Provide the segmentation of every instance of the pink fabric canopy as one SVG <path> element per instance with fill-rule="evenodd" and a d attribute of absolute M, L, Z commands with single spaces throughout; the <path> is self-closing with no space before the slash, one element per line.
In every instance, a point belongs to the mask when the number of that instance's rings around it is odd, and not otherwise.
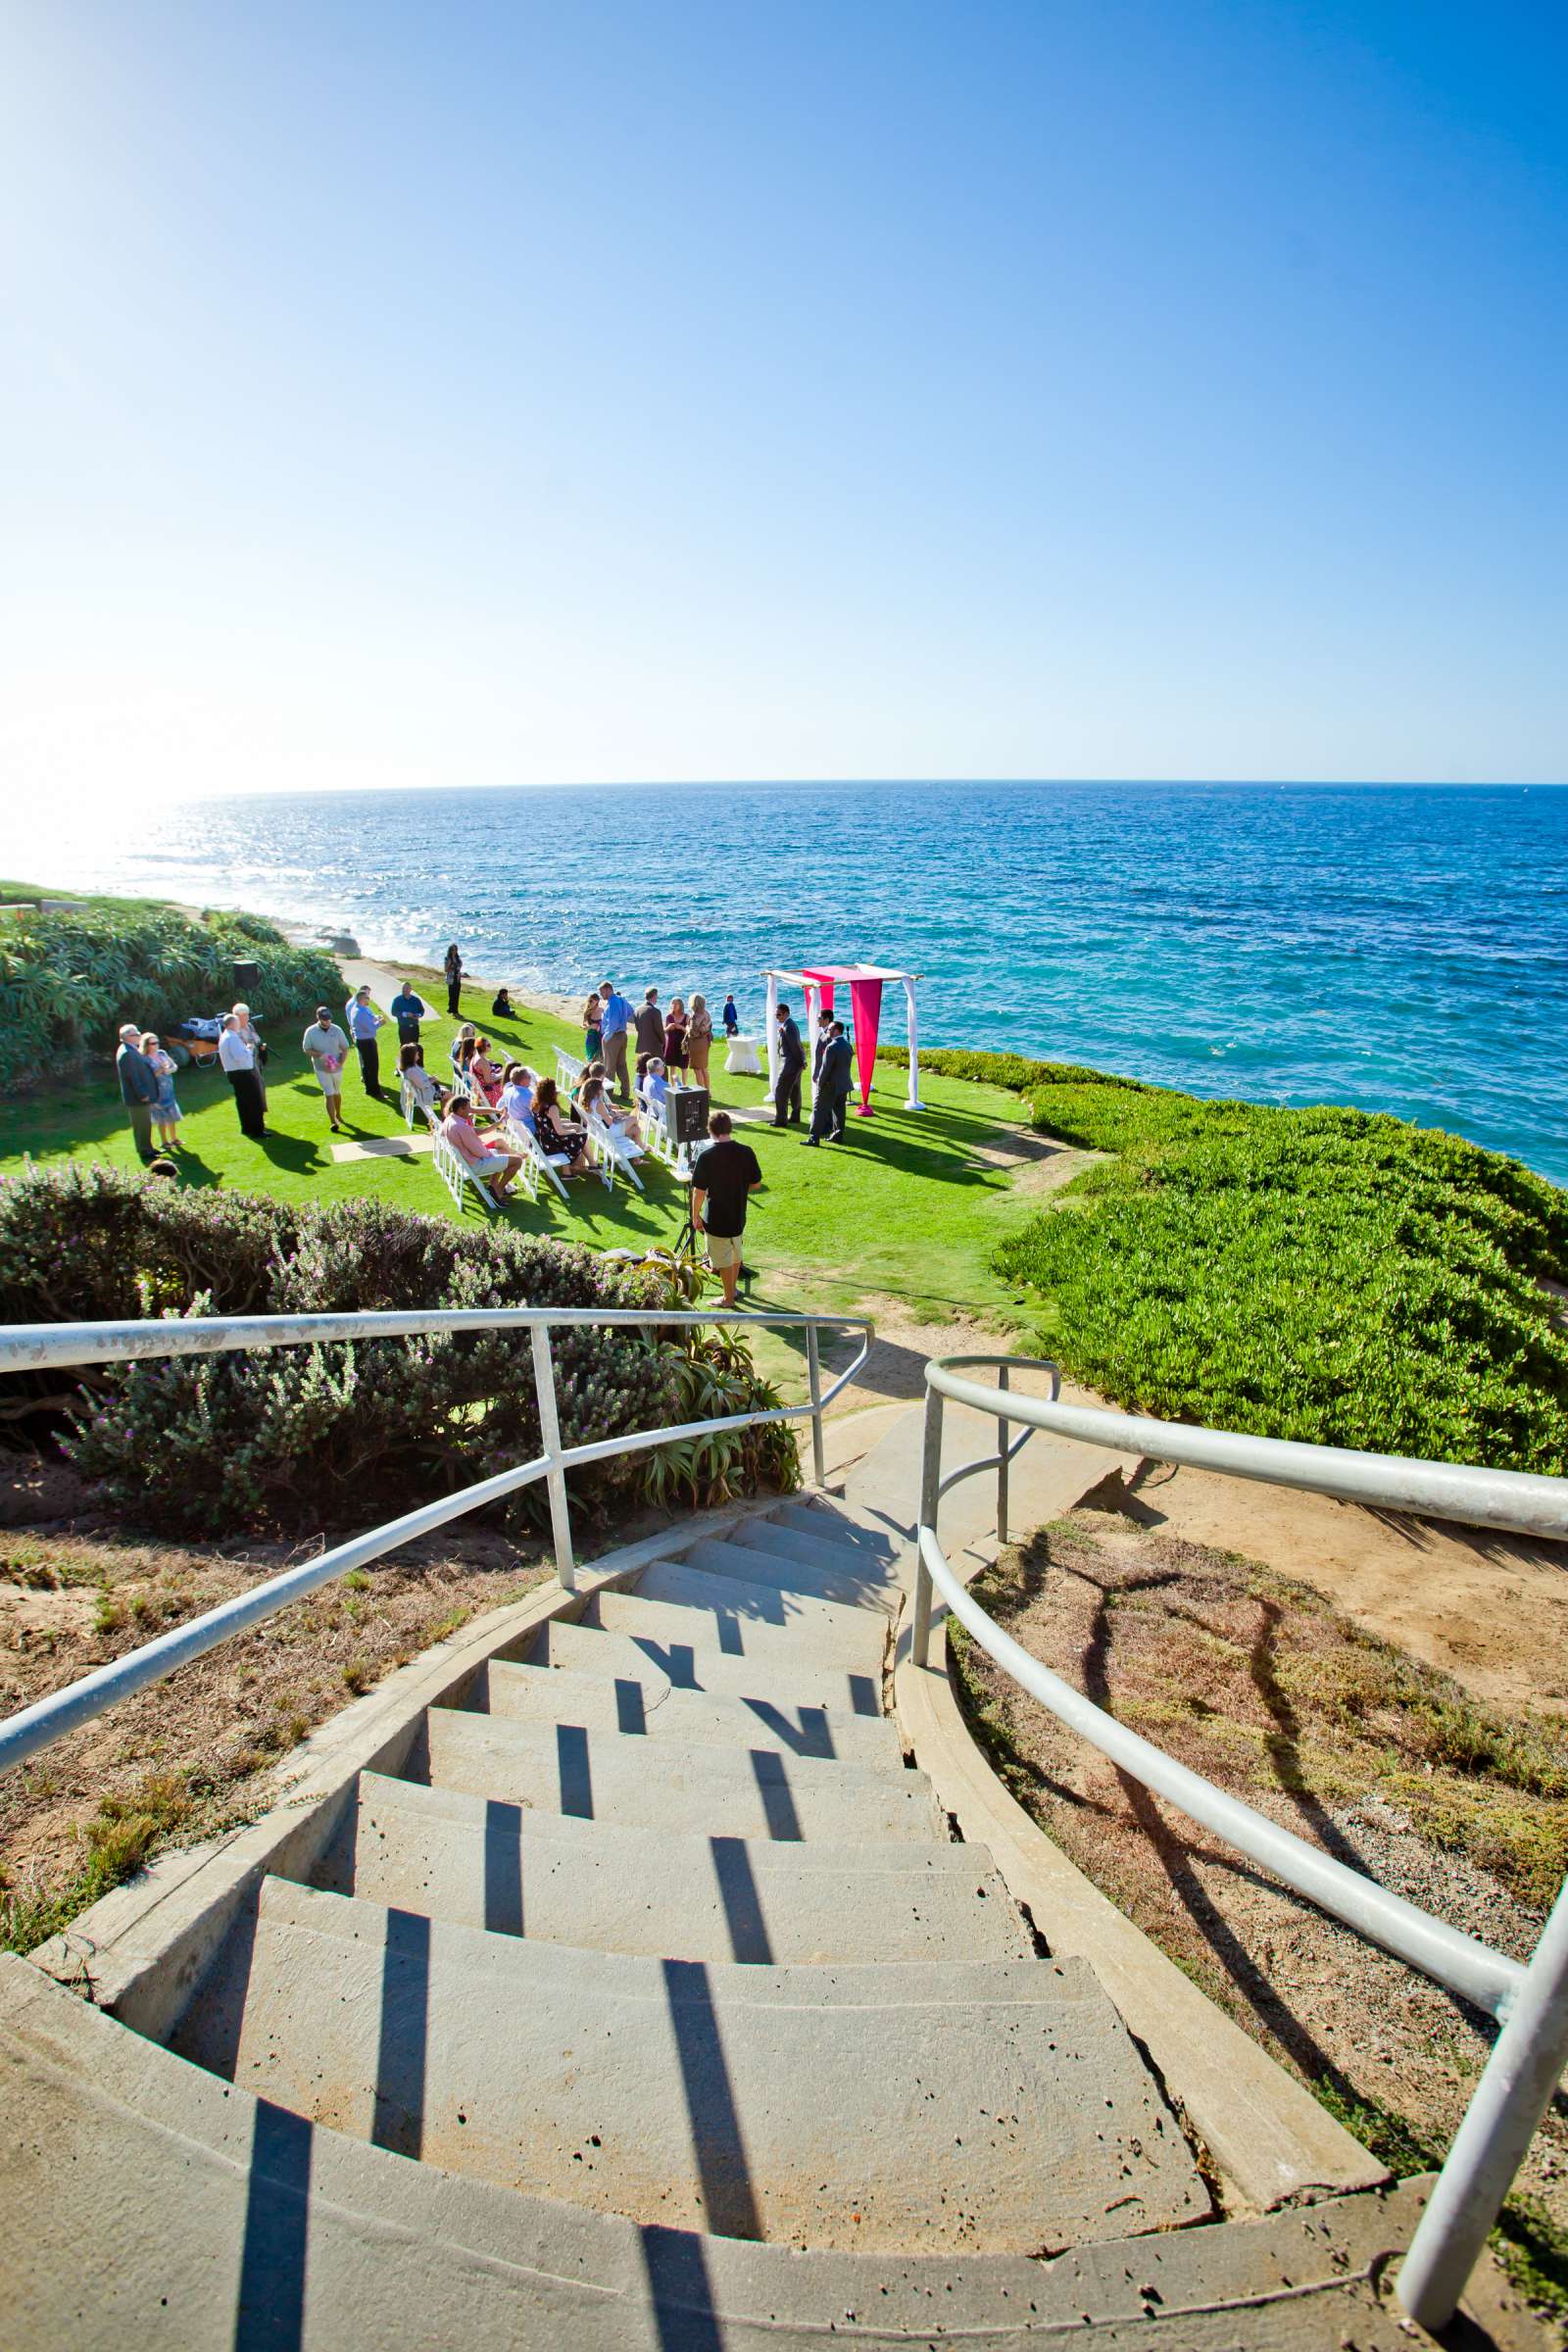
<path fill-rule="evenodd" d="M 897 977 L 878 968 L 858 965 L 828 965 L 802 968 L 802 978 L 819 988 L 822 1005 L 830 1011 L 833 1007 L 836 983 L 846 983 L 850 990 L 856 1061 L 860 1087 L 860 1116 L 870 1116 L 869 1102 L 878 1035 L 883 982 L 886 977 Z"/>

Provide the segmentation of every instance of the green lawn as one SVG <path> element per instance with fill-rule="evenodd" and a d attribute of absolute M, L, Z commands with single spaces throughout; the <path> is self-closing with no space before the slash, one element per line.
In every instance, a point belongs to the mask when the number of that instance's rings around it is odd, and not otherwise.
<path fill-rule="evenodd" d="M 1016 1097 L 997 1087 L 937 1076 L 922 1084 L 926 1112 L 905 1111 L 905 1073 L 888 1066 L 878 1070 L 872 1118 L 851 1118 L 848 1144 L 805 1154 L 797 1132 L 749 1125 L 741 1131 L 759 1153 L 767 1187 L 754 1201 L 748 1239 L 756 1304 L 895 1305 L 920 1320 L 945 1320 L 956 1313 L 1016 1321 L 1016 1290 L 991 1270 L 995 1243 L 1024 1220 L 1010 1172 L 986 1163 L 978 1152 L 1017 1133 L 1026 1116 Z M 270 1020 L 269 1138 L 254 1144 L 241 1136 L 228 1084 L 217 1070 L 179 1073 L 183 1180 L 317 1200 L 372 1196 L 435 1215 L 458 1214 L 427 1154 L 408 1159 L 334 1162 L 320 1091 L 299 1053 L 311 1007 L 291 1019 Z M 33 1159 L 98 1158 L 131 1166 L 134 1149 L 108 1066 L 95 1079 L 15 1098 L 0 1107 L 0 1169 Z M 648 1161 L 643 1197 L 621 1183 L 609 1195 L 597 1179 L 573 1182 L 569 1200 L 519 1198 L 502 1212 L 516 1226 L 602 1248 L 669 1246 L 685 1217 L 684 1189 L 663 1166 Z M 509 1022 L 489 1019 L 489 990 L 465 995 L 464 1011 L 501 1046 L 551 1074 L 558 1041 L 580 1053 L 580 1034 L 550 1015 L 526 1011 Z M 397 1108 L 367 1099 L 351 1061 L 344 1099 L 348 1132 L 364 1137 L 406 1133 Z M 738 1111 L 762 1102 L 762 1081 L 725 1076 L 715 1054 L 715 1102 Z M 425 1058 L 433 1071 L 444 1067 L 456 1025 L 443 1015 L 424 1024 Z M 397 1057 L 391 1029 L 382 1033 L 382 1077 L 389 1078 Z M 485 1214 L 470 1195 L 463 1213 L 473 1223 Z"/>

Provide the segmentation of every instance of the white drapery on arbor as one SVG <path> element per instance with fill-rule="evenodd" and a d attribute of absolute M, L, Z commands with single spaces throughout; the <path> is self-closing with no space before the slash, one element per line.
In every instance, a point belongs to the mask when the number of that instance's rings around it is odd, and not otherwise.
<path fill-rule="evenodd" d="M 915 990 L 918 974 L 868 964 L 817 964 L 797 970 L 769 969 L 763 973 L 767 994 L 764 1043 L 770 1086 L 777 1082 L 777 1016 L 781 998 L 794 1005 L 798 994 L 805 1018 L 800 1023 L 807 1058 L 804 1079 L 808 1100 L 814 1102 L 813 1051 L 818 1005 L 836 1004 L 836 989 L 846 987 L 857 1015 L 855 1041 L 858 1066 L 861 1079 L 861 1113 L 865 1115 L 876 1038 L 877 1011 L 872 1010 L 870 1039 L 862 1038 L 860 1008 L 869 993 L 866 984 L 875 983 L 879 1000 L 883 984 L 900 983 L 905 993 L 908 1056 L 906 1110 L 924 1110 L 918 1091 L 918 1028 Z"/>

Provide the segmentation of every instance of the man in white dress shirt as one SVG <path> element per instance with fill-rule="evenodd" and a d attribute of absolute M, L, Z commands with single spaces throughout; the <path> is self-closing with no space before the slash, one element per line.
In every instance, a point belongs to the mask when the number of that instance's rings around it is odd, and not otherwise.
<path fill-rule="evenodd" d="M 219 1058 L 234 1093 L 240 1127 L 247 1137 L 258 1139 L 266 1137 L 265 1107 L 256 1071 L 254 1053 L 232 1011 L 224 1017 L 219 1041 Z"/>

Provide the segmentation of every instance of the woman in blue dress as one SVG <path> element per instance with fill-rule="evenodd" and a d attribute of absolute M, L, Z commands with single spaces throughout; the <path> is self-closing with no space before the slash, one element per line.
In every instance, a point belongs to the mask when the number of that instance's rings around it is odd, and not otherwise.
<path fill-rule="evenodd" d="M 141 1052 L 150 1063 L 159 1081 L 158 1099 L 151 1106 L 151 1116 L 161 1144 L 167 1150 L 177 1145 L 177 1129 L 183 1115 L 175 1098 L 174 1083 L 175 1063 L 154 1033 L 145 1033 L 141 1040 Z"/>

